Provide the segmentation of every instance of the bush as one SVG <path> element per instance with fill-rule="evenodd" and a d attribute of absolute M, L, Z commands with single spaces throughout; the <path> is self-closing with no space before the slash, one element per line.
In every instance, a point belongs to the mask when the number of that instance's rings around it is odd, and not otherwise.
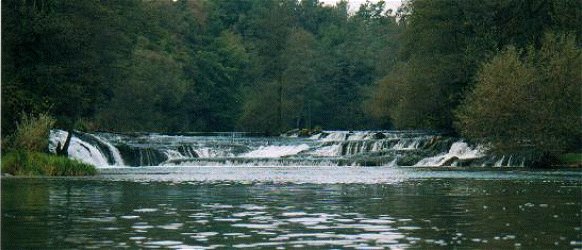
<path fill-rule="evenodd" d="M 22 150 L 38 152 L 46 152 L 48 147 L 48 139 L 50 131 L 56 120 L 47 114 L 40 114 L 37 116 L 25 114 L 22 114 L 16 130 L 14 133 L 7 138 L 7 148 L 14 150 Z"/>
<path fill-rule="evenodd" d="M 7 173 L 13 175 L 33 176 L 37 175 L 50 176 L 80 176 L 95 175 L 97 171 L 96 171 L 95 167 L 78 161 L 69 159 L 65 157 L 36 152 L 29 152 L 21 150 L 13 151 L 2 155 L 1 167 L 2 173 Z"/>
<path fill-rule="evenodd" d="M 575 149 L 582 132 L 580 127 L 582 108 L 582 75 L 579 71 L 582 67 L 582 50 L 576 46 L 575 39 L 564 35 L 546 35 L 540 50 L 529 49 L 524 55 L 514 48 L 507 48 L 489 62 L 483 65 L 478 75 L 478 80 L 473 90 L 456 114 L 458 119 L 457 126 L 465 137 L 490 143 L 498 153 L 534 152 L 539 156 L 554 158 L 565 151 Z"/>

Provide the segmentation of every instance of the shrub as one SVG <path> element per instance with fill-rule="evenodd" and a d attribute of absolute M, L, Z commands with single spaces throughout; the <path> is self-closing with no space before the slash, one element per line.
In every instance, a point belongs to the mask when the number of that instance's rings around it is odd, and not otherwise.
<path fill-rule="evenodd" d="M 56 176 L 78 176 L 95 175 L 96 171 L 95 167 L 78 161 L 69 159 L 65 157 L 46 154 L 38 152 L 29 152 L 21 150 L 13 151 L 2 155 L 1 168 L 2 172 L 14 175 L 35 176 L 33 175 Z"/>
<path fill-rule="evenodd" d="M 49 133 L 55 122 L 55 119 L 46 114 L 40 114 L 37 116 L 26 114 L 22 114 L 19 122 L 18 122 L 16 131 L 7 138 L 7 148 L 15 150 L 22 150 L 38 152 L 44 152 L 47 150 Z"/>

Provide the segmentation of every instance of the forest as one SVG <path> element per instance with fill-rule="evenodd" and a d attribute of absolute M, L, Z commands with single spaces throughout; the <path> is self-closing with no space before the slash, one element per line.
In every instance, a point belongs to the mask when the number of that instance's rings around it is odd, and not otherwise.
<path fill-rule="evenodd" d="M 251 131 L 275 134 L 294 128 L 322 128 L 330 130 L 387 129 L 423 129 L 458 134 L 475 141 L 486 141 L 502 151 L 525 147 L 547 153 L 570 151 L 580 149 L 582 134 L 582 2 L 578 0 L 498 0 L 492 1 L 442 0 L 405 0 L 398 10 L 387 9 L 384 2 L 368 2 L 351 12 L 346 1 L 330 6 L 316 0 L 237 0 L 163 1 L 9 0 L 2 3 L 2 137 L 13 133 L 22 114 L 47 114 L 56 118 L 56 126 L 67 129 L 117 131 Z"/>

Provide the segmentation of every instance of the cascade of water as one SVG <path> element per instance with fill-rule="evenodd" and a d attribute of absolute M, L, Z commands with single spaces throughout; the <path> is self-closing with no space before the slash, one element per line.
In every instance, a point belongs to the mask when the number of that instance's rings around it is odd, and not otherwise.
<path fill-rule="evenodd" d="M 95 136 L 93 137 L 108 148 L 110 153 L 112 154 L 114 162 L 113 165 L 119 166 L 123 166 L 125 165 L 120 153 L 118 149 L 110 143 L 104 139 L 98 136 Z"/>
<path fill-rule="evenodd" d="M 347 140 L 354 141 L 360 140 L 364 140 L 368 138 L 369 134 L 370 133 L 362 132 L 354 132 L 356 133 L 348 134 Z"/>
<path fill-rule="evenodd" d="M 180 151 L 170 149 L 166 149 L 165 151 L 164 149 L 164 153 L 166 156 L 168 161 L 169 160 L 182 159 L 187 158 L 179 152 Z"/>
<path fill-rule="evenodd" d="M 309 138 L 295 137 L 274 137 L 246 136 L 240 133 L 224 133 L 220 134 L 196 133 L 173 135 L 149 134 L 121 134 L 105 133 L 91 134 L 79 132 L 73 139 L 69 149 L 70 157 L 98 166 L 122 166 L 187 165 L 198 166 L 206 164 L 279 165 L 318 165 L 391 166 L 406 165 L 427 166 L 460 165 L 470 161 L 464 160 L 482 158 L 484 155 L 482 147 L 471 147 L 466 143 L 461 141 L 453 142 L 451 138 L 424 133 L 404 131 L 324 131 Z M 51 132 L 49 149 L 54 153 L 58 142 L 64 143 L 67 132 L 56 130 Z M 476 164 L 499 166 L 513 164 L 514 158 L 505 163 L 506 157 L 496 161 L 489 158 Z"/>
<path fill-rule="evenodd" d="M 466 143 L 462 141 L 452 143 L 451 147 L 447 153 L 425 158 L 416 163 L 415 166 L 442 166 L 446 164 L 446 163 L 453 164 L 458 160 L 474 159 L 479 158 L 484 156 L 483 149 L 480 147 L 472 148 Z"/>
<path fill-rule="evenodd" d="M 382 141 L 375 141 L 372 145 L 371 151 L 373 152 L 377 152 L 382 150 L 386 147 L 384 146 L 386 142 L 385 140 L 380 140 Z"/>
<path fill-rule="evenodd" d="M 150 164 L 154 161 L 151 159 L 153 159 L 152 155 L 151 150 L 146 149 L 144 150 L 140 150 L 139 153 L 139 164 L 143 166 L 150 166 L 154 164 Z"/>
<path fill-rule="evenodd" d="M 180 152 L 180 157 L 185 158 L 191 158 L 198 157 L 197 153 L 195 151 L 191 146 L 187 145 L 182 145 L 177 147 L 176 152 L 177 150 L 179 154 Z"/>
<path fill-rule="evenodd" d="M 342 145 L 340 144 L 332 144 L 334 145 L 325 146 L 318 148 L 311 152 L 310 154 L 314 156 L 328 157 L 335 156 L 341 156 L 342 150 Z"/>
<path fill-rule="evenodd" d="M 89 143 L 82 140 L 75 136 L 74 135 L 71 139 L 67 152 L 70 158 L 78 160 L 85 163 L 100 167 L 109 166 L 108 158 L 105 155 L 99 148 Z M 56 153 L 56 149 L 58 145 L 63 145 L 69 133 L 61 130 L 51 130 L 49 138 L 49 151 Z"/>
<path fill-rule="evenodd" d="M 295 155 L 310 148 L 307 144 L 300 144 L 302 145 L 284 146 L 263 146 L 253 151 L 243 154 L 242 157 L 249 158 L 274 158 L 292 155 Z"/>
<path fill-rule="evenodd" d="M 502 165 L 505 158 L 505 156 L 502 156 L 501 159 L 496 162 L 495 161 L 494 167 L 501 167 L 504 165 Z"/>
<path fill-rule="evenodd" d="M 196 154 L 201 158 L 211 158 L 217 155 L 211 151 L 211 148 L 204 147 L 206 148 L 200 148 L 195 150 Z"/>
<path fill-rule="evenodd" d="M 349 132 L 339 131 L 334 131 L 332 132 L 331 132 L 320 141 L 322 141 L 326 142 L 333 141 L 343 141 L 347 139 L 348 133 Z"/>
<path fill-rule="evenodd" d="M 398 166 L 397 162 L 398 158 L 395 158 L 390 162 L 385 166 L 393 167 L 397 167 Z"/>
<path fill-rule="evenodd" d="M 75 137 L 71 139 L 70 145 L 68 149 L 68 155 L 75 159 L 79 160 L 85 163 L 100 167 L 107 166 L 109 165 L 107 158 L 98 148 Z"/>

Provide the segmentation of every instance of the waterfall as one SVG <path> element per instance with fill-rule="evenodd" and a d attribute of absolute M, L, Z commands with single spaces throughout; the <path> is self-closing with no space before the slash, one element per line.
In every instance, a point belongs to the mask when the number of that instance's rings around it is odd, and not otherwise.
<path fill-rule="evenodd" d="M 417 138 L 403 139 L 398 141 L 398 143 L 393 146 L 393 149 L 398 150 L 414 150 L 419 148 L 420 142 L 425 138 L 419 137 Z"/>
<path fill-rule="evenodd" d="M 316 149 L 311 152 L 311 155 L 323 157 L 340 156 L 342 151 L 342 147 L 341 144 L 334 144 L 332 145 L 324 146 Z"/>
<path fill-rule="evenodd" d="M 300 145 L 286 146 L 271 146 L 261 147 L 253 151 L 243 154 L 242 157 L 249 158 L 277 158 L 285 156 L 295 155 L 310 148 L 305 144 Z"/>
<path fill-rule="evenodd" d="M 107 166 L 123 166 L 124 163 L 120 153 L 115 147 L 108 142 L 97 136 L 78 132 L 77 134 L 72 136 L 67 153 L 72 158 L 88 164 L 100 167 Z M 60 130 L 51 130 L 49 140 L 49 151 L 55 153 L 58 145 L 63 145 L 68 135 L 68 132 Z M 81 135 L 92 139 L 86 140 L 79 138 Z"/>
<path fill-rule="evenodd" d="M 501 167 L 504 165 L 502 165 L 505 158 L 505 156 L 502 156 L 494 165 L 494 167 Z"/>
<path fill-rule="evenodd" d="M 475 159 L 485 156 L 481 147 L 471 148 L 466 142 L 460 141 L 452 144 L 452 145 L 448 152 L 443 154 L 423 159 L 416 163 L 415 166 L 438 166 L 458 164 L 458 160 L 462 160 Z"/>
<path fill-rule="evenodd" d="M 106 146 L 113 158 L 113 165 L 122 166 L 124 166 L 125 165 L 120 153 L 119 150 L 110 143 L 105 140 L 104 139 L 97 136 L 94 136 L 94 138 L 100 142 L 102 144 Z"/>
<path fill-rule="evenodd" d="M 344 131 L 337 132 L 339 131 L 334 131 L 332 132 L 331 132 L 321 140 L 324 141 L 328 142 L 329 141 L 343 141 L 347 139 L 348 132 L 342 132 Z"/>
<path fill-rule="evenodd" d="M 485 154 L 484 147 L 467 143 L 461 140 L 432 133 L 411 131 L 325 131 L 308 137 L 295 136 L 269 137 L 255 134 L 235 133 L 191 133 L 170 135 L 141 133 L 137 134 L 108 133 L 104 132 L 94 133 L 77 132 L 73 137 L 68 151 L 69 157 L 100 167 L 130 166 L 134 167 L 145 166 L 176 165 L 191 166 L 220 165 L 279 166 L 313 165 L 354 166 L 465 166 L 510 166 L 514 164 L 528 164 L 521 158 L 515 160 L 513 156 L 496 158 Z M 52 130 L 50 136 L 49 150 L 54 153 L 59 142 L 63 145 L 68 133 L 61 130 Z"/>

